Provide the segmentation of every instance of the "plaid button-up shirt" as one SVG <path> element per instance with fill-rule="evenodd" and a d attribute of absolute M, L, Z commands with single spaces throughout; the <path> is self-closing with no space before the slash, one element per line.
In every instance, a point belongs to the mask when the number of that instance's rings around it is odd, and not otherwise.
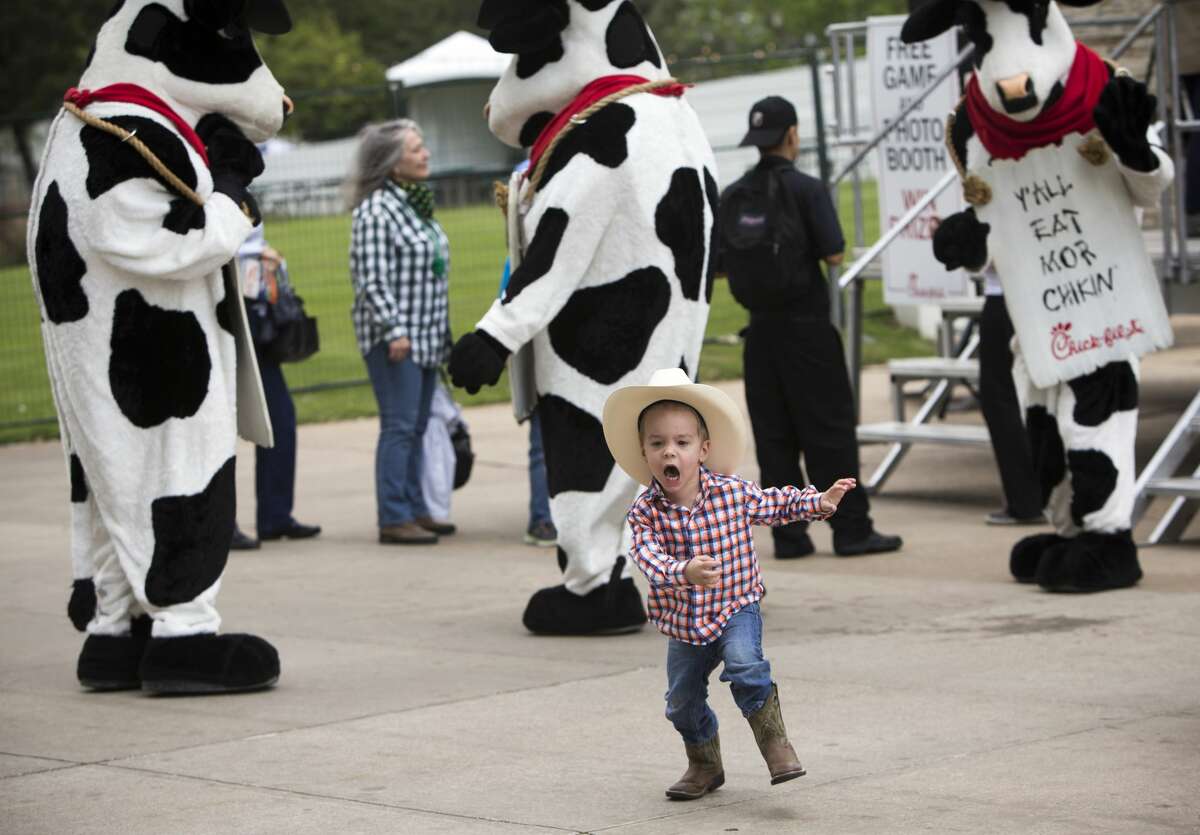
<path fill-rule="evenodd" d="M 665 635 L 687 643 L 704 646 L 719 637 L 730 617 L 762 596 L 763 588 L 750 527 L 754 524 L 776 526 L 802 519 L 820 520 L 832 515 L 820 512 L 820 493 L 813 487 L 762 488 L 747 480 L 700 468 L 700 495 L 692 509 L 672 504 L 656 481 L 637 498 L 628 515 L 634 538 L 631 556 L 650 582 L 649 617 Z M 721 562 L 721 580 L 714 589 L 691 585 L 684 574 L 688 560 L 705 555 Z"/>
<path fill-rule="evenodd" d="M 445 233 L 435 219 L 423 220 L 417 215 L 402 187 L 390 181 L 366 197 L 353 211 L 350 253 L 350 268 L 355 294 L 352 312 L 354 328 L 361 353 L 366 355 L 375 344 L 408 336 L 412 344 L 411 359 L 421 367 L 433 367 L 447 361 L 450 344 L 448 303 L 449 246 Z M 443 266 L 440 277 L 435 271 L 435 263 L 440 259 Z"/>

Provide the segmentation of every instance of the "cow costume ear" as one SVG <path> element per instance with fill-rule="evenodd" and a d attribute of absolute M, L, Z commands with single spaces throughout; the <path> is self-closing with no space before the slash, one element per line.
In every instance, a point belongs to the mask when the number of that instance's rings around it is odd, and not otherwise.
<path fill-rule="evenodd" d="M 916 43 L 935 37 L 947 31 L 957 23 L 957 12 L 960 2 L 970 2 L 970 0 L 925 0 L 910 13 L 901 30 L 901 40 L 906 43 Z"/>
<path fill-rule="evenodd" d="M 184 6 L 188 19 L 214 31 L 219 31 L 231 25 L 236 25 L 266 34 L 279 35 L 291 31 L 292 21 L 283 0 L 185 0 Z"/>
<path fill-rule="evenodd" d="M 478 17 L 478 25 L 489 32 L 489 42 L 496 51 L 509 54 L 526 54 L 545 48 L 556 41 L 569 22 L 569 11 L 567 0 L 483 0 Z"/>
<path fill-rule="evenodd" d="M 1099 4 L 1103 0 L 1056 0 L 1061 5 L 1076 7 L 1085 7 Z"/>

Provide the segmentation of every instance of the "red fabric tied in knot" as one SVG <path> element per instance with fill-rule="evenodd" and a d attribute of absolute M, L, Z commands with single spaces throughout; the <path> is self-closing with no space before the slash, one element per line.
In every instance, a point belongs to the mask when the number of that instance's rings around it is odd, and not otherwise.
<path fill-rule="evenodd" d="M 1056 102 L 1029 122 L 1017 121 L 991 108 L 981 91 L 977 76 L 973 75 L 968 84 L 965 100 L 966 110 L 972 127 L 987 151 L 995 158 L 1016 160 L 1032 149 L 1056 143 L 1071 132 L 1085 134 L 1094 128 L 1093 109 L 1109 79 L 1108 67 L 1098 55 L 1078 41 L 1076 53 L 1063 93 Z"/>
<path fill-rule="evenodd" d="M 93 90 L 83 90 L 72 87 L 64 93 L 64 101 L 72 104 L 81 109 L 86 109 L 90 104 L 98 102 L 118 102 L 134 104 L 154 111 L 170 120 L 182 136 L 196 151 L 207 167 L 209 162 L 204 144 L 193 128 L 162 99 L 150 91 L 136 84 L 124 83 L 117 83 Z"/>
<path fill-rule="evenodd" d="M 558 112 L 554 117 L 543 129 L 532 146 L 528 173 L 535 171 L 539 160 L 554 138 L 573 117 L 601 99 L 630 87 L 649 83 L 648 79 L 635 75 L 611 75 L 596 79 L 586 85 L 568 105 Z M 674 83 L 648 91 L 660 96 L 681 97 L 690 85 L 681 83 Z"/>

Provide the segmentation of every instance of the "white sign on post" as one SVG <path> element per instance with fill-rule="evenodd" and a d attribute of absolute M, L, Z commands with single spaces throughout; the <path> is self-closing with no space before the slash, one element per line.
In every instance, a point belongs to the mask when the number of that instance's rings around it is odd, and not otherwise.
<path fill-rule="evenodd" d="M 1088 373 L 1107 363 L 1141 355 L 1172 344 L 1173 335 L 1156 276 L 1122 178 L 1111 156 L 1098 167 L 1077 152 L 1084 138 L 1072 132 L 1057 146 L 1046 146 L 1026 153 L 1020 161 L 994 160 L 973 170 L 991 187 L 991 201 L 975 208 L 980 221 L 991 224 L 987 247 L 999 275 L 1024 360 L 1035 385 L 1044 388 Z"/>
<path fill-rule="evenodd" d="M 878 197 L 881 233 L 890 228 L 930 190 L 954 166 L 944 140 L 946 116 L 956 107 L 959 96 L 957 74 L 951 74 L 919 105 L 893 128 L 876 149 L 879 158 Z M 928 87 L 939 72 L 954 61 L 957 54 L 955 29 L 929 41 L 905 45 L 899 35 L 906 16 L 869 17 L 867 39 L 875 129 L 895 122 L 899 113 Z M 882 254 L 884 301 L 889 304 L 924 304 L 968 294 L 968 278 L 963 270 L 949 271 L 933 257 L 931 238 L 941 218 L 962 209 L 959 187 L 946 188 Z"/>

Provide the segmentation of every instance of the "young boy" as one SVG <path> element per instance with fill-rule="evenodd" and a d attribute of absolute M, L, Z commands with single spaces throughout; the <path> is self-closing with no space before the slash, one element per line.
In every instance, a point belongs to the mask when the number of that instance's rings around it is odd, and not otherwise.
<path fill-rule="evenodd" d="M 631 556 L 650 582 L 649 617 L 668 638 L 666 715 L 683 738 L 689 765 L 685 774 L 665 792 L 671 799 L 694 800 L 724 783 L 716 718 L 706 701 L 708 676 L 723 661 L 721 680 L 729 682 L 736 703 L 747 718 L 775 784 L 806 774 L 787 738 L 769 662 L 762 655 L 759 603 L 764 591 L 750 529 L 751 524 L 780 525 L 800 519 L 827 519 L 836 509 L 843 495 L 855 486 L 855 479 L 842 478 L 822 494 L 811 487 L 764 488 L 725 473 L 738 466 L 746 445 L 745 428 L 738 407 L 720 389 L 692 383 L 681 369 L 655 371 L 648 385 L 622 388 L 609 397 L 602 412 L 605 438 L 617 464 L 636 481 L 650 486 L 634 503 L 628 515 L 634 538 Z"/>

